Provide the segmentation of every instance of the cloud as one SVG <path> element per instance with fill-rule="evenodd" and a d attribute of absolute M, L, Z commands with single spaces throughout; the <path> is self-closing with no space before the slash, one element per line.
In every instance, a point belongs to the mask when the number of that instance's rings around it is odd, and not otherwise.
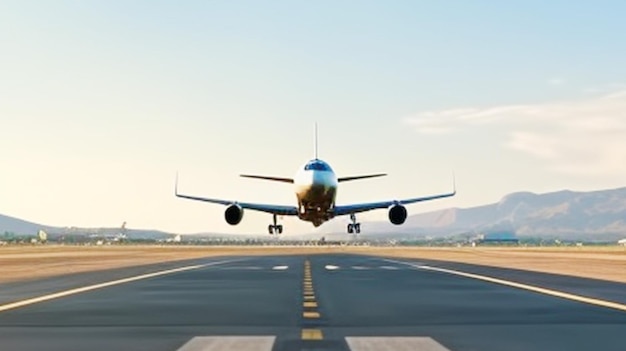
<path fill-rule="evenodd" d="M 503 147 L 535 158 L 546 163 L 547 168 L 562 173 L 583 175 L 622 174 L 626 173 L 626 89 L 601 96 L 583 98 L 575 100 L 536 104 L 508 105 L 485 107 L 477 107 L 423 112 L 407 118 L 405 122 L 414 127 L 419 134 L 449 134 L 470 133 L 477 128 L 487 128 L 505 139 Z"/>

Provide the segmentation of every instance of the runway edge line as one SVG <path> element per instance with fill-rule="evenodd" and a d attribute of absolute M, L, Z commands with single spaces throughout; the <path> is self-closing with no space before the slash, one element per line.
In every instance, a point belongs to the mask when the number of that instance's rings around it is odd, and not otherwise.
<path fill-rule="evenodd" d="M 388 262 L 392 262 L 407 265 L 417 269 L 440 272 L 493 283 L 520 289 L 534 292 L 542 294 L 594 305 L 626 312 L 626 305 L 615 302 L 600 299 L 592 298 L 560 291 L 506 280 L 487 276 L 459 271 L 455 270 L 436 267 L 425 265 L 419 265 L 408 262 L 399 261 L 387 259 L 382 259 Z"/>
<path fill-rule="evenodd" d="M 220 264 L 233 262 L 237 260 L 229 260 L 225 261 L 220 261 L 203 264 L 187 266 L 150 273 L 140 275 L 101 283 L 91 285 L 67 290 L 18 301 L 1 305 L 0 306 L 0 312 L 18 308 L 63 297 L 113 286 L 145 279 L 181 272 L 188 271 Z"/>

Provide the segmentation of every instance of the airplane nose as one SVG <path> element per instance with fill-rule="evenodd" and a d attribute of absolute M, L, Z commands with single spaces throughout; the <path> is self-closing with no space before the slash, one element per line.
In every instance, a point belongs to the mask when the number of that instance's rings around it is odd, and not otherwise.
<path fill-rule="evenodd" d="M 324 184 L 324 180 L 322 175 L 320 173 L 316 172 L 313 177 L 312 181 L 313 185 L 320 185 Z"/>
<path fill-rule="evenodd" d="M 325 189 L 329 188 L 336 187 L 336 182 L 334 179 L 333 174 L 326 172 L 315 172 L 313 177 L 312 182 L 315 187 L 325 188 Z"/>

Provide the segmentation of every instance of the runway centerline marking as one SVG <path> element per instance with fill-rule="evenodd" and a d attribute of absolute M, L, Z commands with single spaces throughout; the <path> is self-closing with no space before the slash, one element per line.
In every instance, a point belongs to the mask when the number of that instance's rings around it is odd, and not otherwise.
<path fill-rule="evenodd" d="M 306 318 L 320 318 L 320 313 L 318 312 L 305 311 L 304 313 L 303 311 L 303 317 Z"/>
<path fill-rule="evenodd" d="M 126 278 L 90 285 L 49 294 L 23 300 L 0 305 L 0 312 L 27 306 L 30 305 L 55 299 L 108 287 L 136 281 L 175 273 L 188 271 L 236 261 L 237 260 L 229 260 L 225 261 L 220 261 L 203 264 L 187 266 L 144 274 Z"/>
<path fill-rule="evenodd" d="M 464 277 L 493 283 L 538 293 L 593 305 L 622 311 L 626 313 L 626 304 L 622 304 L 610 301 L 600 299 L 592 298 L 537 286 L 520 283 L 503 279 L 495 278 L 483 275 L 468 273 L 456 270 L 448 269 L 425 265 L 418 265 L 407 262 L 384 259 L 385 261 L 404 264 L 418 269 L 438 272 L 450 274 Z"/>
<path fill-rule="evenodd" d="M 306 308 L 316 308 L 318 307 L 317 302 L 313 301 L 307 301 L 303 302 L 303 307 Z"/>
<path fill-rule="evenodd" d="M 325 269 L 330 270 L 335 270 L 339 269 L 339 267 L 334 265 L 327 265 L 326 264 Z"/>
<path fill-rule="evenodd" d="M 277 265 L 279 266 L 275 266 L 271 269 L 276 270 L 286 270 L 290 267 L 286 265 Z"/>
<path fill-rule="evenodd" d="M 319 329 L 302 329 L 301 332 L 301 339 L 304 340 L 322 340 L 324 339 L 322 331 Z"/>

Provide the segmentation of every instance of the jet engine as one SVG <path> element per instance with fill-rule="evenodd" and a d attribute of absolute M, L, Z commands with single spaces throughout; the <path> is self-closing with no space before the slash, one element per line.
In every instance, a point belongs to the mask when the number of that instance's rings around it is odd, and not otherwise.
<path fill-rule="evenodd" d="M 394 224 L 395 225 L 399 225 L 404 223 L 407 217 L 407 212 L 406 208 L 402 205 L 398 204 L 395 204 L 389 207 L 389 214 L 388 214 L 390 222 Z"/>
<path fill-rule="evenodd" d="M 243 208 L 240 206 L 236 204 L 231 204 L 233 205 L 229 205 L 225 211 L 225 219 L 228 224 L 232 225 L 236 225 L 240 223 L 242 219 L 243 215 Z"/>

